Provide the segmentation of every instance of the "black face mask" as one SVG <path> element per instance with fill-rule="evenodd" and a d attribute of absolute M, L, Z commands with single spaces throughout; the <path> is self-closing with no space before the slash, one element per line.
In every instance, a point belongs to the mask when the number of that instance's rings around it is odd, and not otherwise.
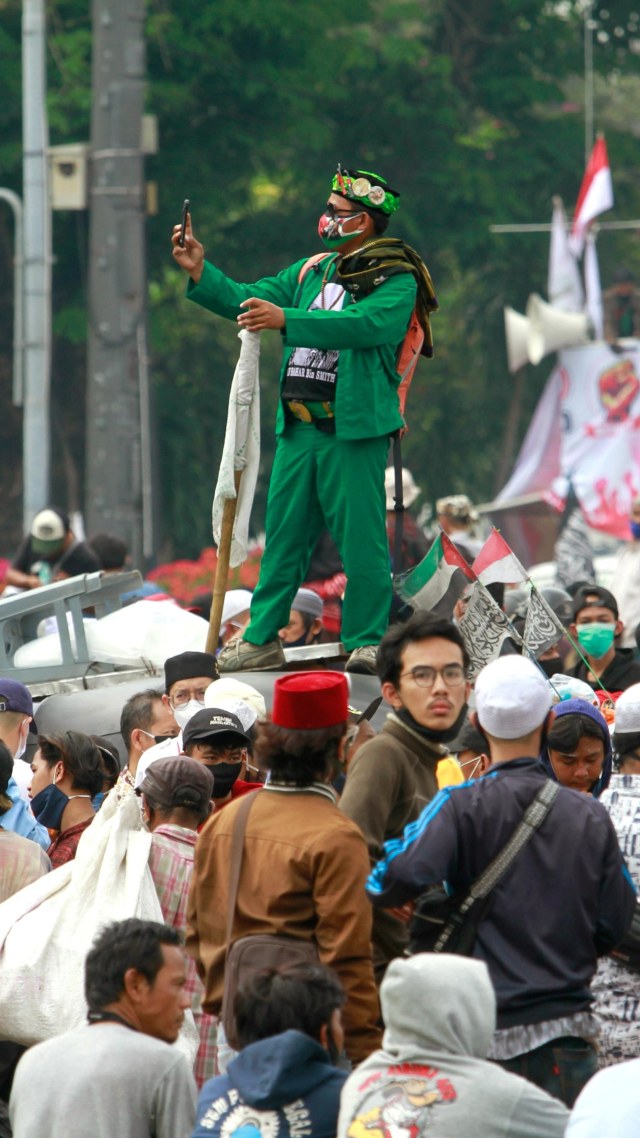
<path fill-rule="evenodd" d="M 233 763 L 220 762 L 215 764 L 207 764 L 207 767 L 212 774 L 214 779 L 213 799 L 223 799 L 227 797 L 240 774 L 243 762 Z"/>
<path fill-rule="evenodd" d="M 67 796 L 52 782 L 36 795 L 31 801 L 31 807 L 36 820 L 48 829 L 60 831 L 62 816 L 69 800 Z"/>
<path fill-rule="evenodd" d="M 394 712 L 402 722 L 413 730 L 417 732 L 430 742 L 446 744 L 457 737 L 465 721 L 469 706 L 465 703 L 454 723 L 449 727 L 442 730 L 432 730 L 418 723 L 405 707 Z"/>
<path fill-rule="evenodd" d="M 544 660 L 537 660 L 538 665 L 543 671 L 548 678 L 550 678 L 557 673 L 561 674 L 563 670 L 563 664 L 561 656 L 555 656 Z"/>

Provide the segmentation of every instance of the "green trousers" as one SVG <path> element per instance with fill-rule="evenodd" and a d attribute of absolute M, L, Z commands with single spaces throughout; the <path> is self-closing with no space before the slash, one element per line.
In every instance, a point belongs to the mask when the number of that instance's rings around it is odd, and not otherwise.
<path fill-rule="evenodd" d="M 277 638 L 279 630 L 288 623 L 291 603 L 307 572 L 311 552 L 322 530 L 327 527 L 339 550 L 348 580 L 343 606 L 342 641 L 347 650 L 378 643 L 387 628 L 392 593 L 389 552 L 386 533 L 384 478 L 388 449 L 388 437 L 343 442 L 307 423 L 298 422 L 288 425 L 278 439 L 268 495 L 265 545 L 259 581 L 252 598 L 250 623 L 243 636 L 253 644 L 264 644 Z"/>

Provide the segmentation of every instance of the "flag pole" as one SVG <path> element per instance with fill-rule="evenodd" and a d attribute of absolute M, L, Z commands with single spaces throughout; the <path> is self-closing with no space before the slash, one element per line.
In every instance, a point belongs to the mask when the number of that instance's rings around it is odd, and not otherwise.
<path fill-rule="evenodd" d="M 234 474 L 236 497 L 228 498 L 224 501 L 217 560 L 213 589 L 206 646 L 206 651 L 215 655 L 217 651 L 225 596 L 228 579 L 231 545 L 239 491 L 242 477 L 242 470 L 235 469 Z"/>

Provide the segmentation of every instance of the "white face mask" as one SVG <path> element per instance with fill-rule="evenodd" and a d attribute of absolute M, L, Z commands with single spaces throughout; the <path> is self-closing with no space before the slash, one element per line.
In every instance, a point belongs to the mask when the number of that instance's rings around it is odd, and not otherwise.
<path fill-rule="evenodd" d="M 19 744 L 17 749 L 13 756 L 14 760 L 19 760 L 26 751 L 29 726 L 28 720 L 25 725 L 21 727 L 20 731 L 21 731 Z"/>
<path fill-rule="evenodd" d="M 176 722 L 183 731 L 191 718 L 199 711 L 205 708 L 204 701 L 190 700 L 186 705 L 172 709 Z"/>

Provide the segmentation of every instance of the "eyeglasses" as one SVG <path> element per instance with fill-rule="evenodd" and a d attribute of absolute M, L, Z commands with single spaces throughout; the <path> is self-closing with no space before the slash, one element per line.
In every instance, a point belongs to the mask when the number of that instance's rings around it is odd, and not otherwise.
<path fill-rule="evenodd" d="M 466 678 L 465 671 L 462 665 L 456 664 L 449 664 L 440 669 L 427 666 L 418 666 L 405 673 L 401 674 L 400 678 L 411 678 L 420 688 L 431 688 L 439 674 L 447 686 L 458 686 L 464 682 Z"/>
<path fill-rule="evenodd" d="M 334 218 L 347 218 L 353 216 L 358 216 L 363 210 L 357 210 L 357 211 L 345 209 L 338 209 L 330 203 L 327 203 L 325 210 L 326 214 Z"/>
<path fill-rule="evenodd" d="M 169 697 L 169 704 L 174 709 L 184 707 L 192 700 L 204 705 L 204 700 L 207 687 L 200 687 L 200 688 L 183 691 Z"/>

